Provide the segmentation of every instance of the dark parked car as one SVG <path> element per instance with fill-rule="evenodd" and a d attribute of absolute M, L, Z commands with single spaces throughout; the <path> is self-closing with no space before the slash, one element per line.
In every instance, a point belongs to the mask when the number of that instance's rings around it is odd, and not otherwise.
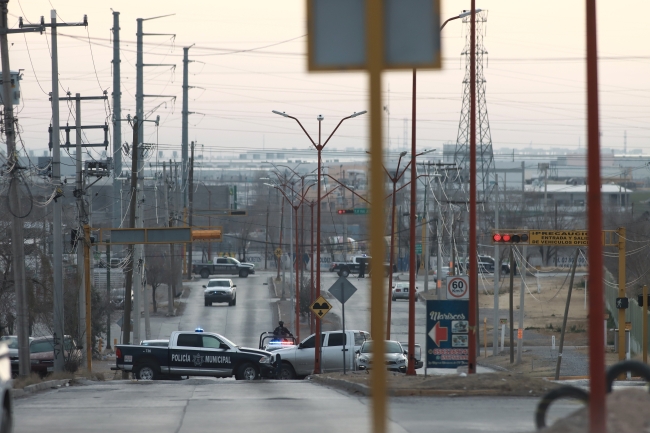
<path fill-rule="evenodd" d="M 30 350 L 31 370 L 43 377 L 52 372 L 54 368 L 54 345 L 52 336 L 34 338 L 30 345 Z M 67 335 L 64 338 L 64 359 L 69 370 L 73 370 L 73 365 L 76 366 L 81 358 L 81 347 L 77 347 L 71 336 Z"/>

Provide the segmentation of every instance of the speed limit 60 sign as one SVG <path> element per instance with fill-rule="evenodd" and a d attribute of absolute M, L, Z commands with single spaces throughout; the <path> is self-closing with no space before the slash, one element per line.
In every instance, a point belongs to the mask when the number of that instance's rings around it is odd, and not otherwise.
<path fill-rule="evenodd" d="M 468 276 L 455 276 L 447 278 L 447 300 L 454 300 L 469 299 L 469 280 Z"/>

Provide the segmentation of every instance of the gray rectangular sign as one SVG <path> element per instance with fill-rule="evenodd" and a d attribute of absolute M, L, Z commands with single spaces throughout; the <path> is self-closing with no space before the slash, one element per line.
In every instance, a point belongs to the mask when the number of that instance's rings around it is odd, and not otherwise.
<path fill-rule="evenodd" d="M 116 244 L 128 244 L 145 243 L 145 229 L 112 229 L 111 232 L 111 243 Z"/>
<path fill-rule="evenodd" d="M 168 243 L 191 242 L 191 229 L 187 227 L 185 228 L 174 228 L 152 229 L 147 229 L 147 243 Z"/>
<path fill-rule="evenodd" d="M 367 68 L 367 28 L 366 24 L 367 4 L 366 0 L 308 0 L 308 67 L 310 71 L 329 70 L 362 70 Z M 384 29 L 383 33 L 384 45 L 384 69 L 441 68 L 440 20 L 440 0 L 383 0 Z"/>

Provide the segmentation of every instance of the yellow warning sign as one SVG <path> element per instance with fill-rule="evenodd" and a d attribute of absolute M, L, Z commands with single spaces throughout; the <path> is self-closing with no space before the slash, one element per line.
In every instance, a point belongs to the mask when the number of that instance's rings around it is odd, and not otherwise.
<path fill-rule="evenodd" d="M 569 246 L 588 246 L 588 234 L 586 230 L 574 230 L 570 231 L 552 230 L 529 230 L 529 244 L 534 245 L 546 245 Z"/>
<path fill-rule="evenodd" d="M 324 298 L 321 295 L 310 307 L 311 311 L 315 313 L 317 317 L 322 319 L 332 308 L 332 305 Z"/>

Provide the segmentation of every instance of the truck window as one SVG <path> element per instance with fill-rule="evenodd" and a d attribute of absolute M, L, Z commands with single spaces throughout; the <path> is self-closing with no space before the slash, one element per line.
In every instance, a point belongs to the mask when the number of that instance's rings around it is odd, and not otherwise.
<path fill-rule="evenodd" d="M 217 260 L 217 264 L 228 264 L 227 259 L 223 258 L 218 258 Z"/>
<path fill-rule="evenodd" d="M 314 348 L 315 346 L 315 334 L 306 339 L 302 344 L 302 348 Z M 321 346 L 322 346 L 326 334 L 321 334 Z"/>
<path fill-rule="evenodd" d="M 177 346 L 188 347 L 203 347 L 202 339 L 202 335 L 192 334 L 179 334 L 177 341 Z"/>
<path fill-rule="evenodd" d="M 360 346 L 366 341 L 367 337 L 364 333 L 359 332 L 355 332 L 354 335 L 354 345 L 356 346 Z"/>
<path fill-rule="evenodd" d="M 339 346 L 344 346 L 346 341 L 346 335 L 341 332 L 336 332 L 338 333 L 330 333 L 329 336 L 328 343 L 328 347 Z"/>
<path fill-rule="evenodd" d="M 236 259 L 230 258 L 227 259 L 227 260 L 229 264 L 238 265 L 239 263 Z"/>
<path fill-rule="evenodd" d="M 223 347 L 223 346 L 220 340 L 215 337 L 206 335 L 205 335 L 203 336 L 202 337 L 202 347 L 207 348 L 211 348 L 218 349 Z"/>

